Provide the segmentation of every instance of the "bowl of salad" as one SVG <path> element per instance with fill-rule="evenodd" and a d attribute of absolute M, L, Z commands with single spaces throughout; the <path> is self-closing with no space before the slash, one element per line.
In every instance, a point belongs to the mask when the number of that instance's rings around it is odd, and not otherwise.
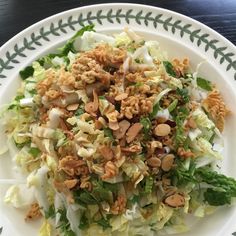
<path fill-rule="evenodd" d="M 129 236 L 142 235 L 231 235 L 236 229 L 232 222 L 235 215 L 236 180 L 233 178 L 235 169 L 234 150 L 235 124 L 234 103 L 236 99 L 235 86 L 235 47 L 220 35 L 201 24 L 181 15 L 161 9 L 137 5 L 107 4 L 76 9 L 56 15 L 36 24 L 18 35 L 1 48 L 0 73 L 3 82 L 0 87 L 1 105 L 1 205 L 2 233 L 20 235 L 27 233 L 31 235 L 49 236 L 54 235 L 109 235 L 125 235 Z M 10 222 L 14 222 L 14 228 L 10 227 Z"/>

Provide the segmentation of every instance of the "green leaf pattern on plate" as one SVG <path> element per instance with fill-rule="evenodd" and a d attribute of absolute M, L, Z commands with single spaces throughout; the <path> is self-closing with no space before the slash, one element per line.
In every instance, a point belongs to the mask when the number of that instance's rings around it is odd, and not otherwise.
<path fill-rule="evenodd" d="M 147 27 L 152 24 L 154 28 L 163 27 L 164 30 L 175 34 L 179 33 L 181 37 L 187 35 L 190 41 L 198 46 L 205 45 L 205 53 L 210 49 L 213 51 L 213 55 L 216 60 L 219 60 L 220 64 L 227 62 L 225 70 L 234 70 L 234 78 L 236 81 L 236 60 L 232 60 L 235 54 L 231 52 L 227 52 L 227 47 L 217 46 L 219 41 L 215 39 L 211 39 L 209 34 L 202 32 L 202 29 L 191 29 L 193 28 L 191 24 L 186 24 L 180 20 L 172 17 L 165 18 L 164 14 L 155 14 L 151 11 L 147 12 L 141 11 L 134 13 L 133 9 L 119 9 L 115 10 L 111 8 L 107 11 L 104 10 L 90 11 L 86 13 L 80 13 L 76 20 L 73 16 L 69 16 L 66 20 L 59 19 L 57 23 L 50 23 L 50 27 L 46 30 L 43 26 L 36 32 L 32 33 L 29 38 L 24 37 L 22 47 L 19 43 L 14 46 L 12 53 L 6 51 L 6 60 L 0 58 L 0 78 L 6 78 L 4 71 L 13 69 L 15 64 L 19 63 L 18 57 L 26 57 L 24 52 L 27 50 L 36 50 L 37 47 L 43 46 L 43 41 L 50 41 L 50 35 L 58 37 L 63 34 L 67 34 L 67 29 L 70 29 L 74 31 L 79 27 L 85 24 L 96 24 L 103 25 L 104 21 L 113 24 L 117 23 L 120 24 L 125 21 L 126 24 L 131 24 L 133 21 L 142 26 Z"/>

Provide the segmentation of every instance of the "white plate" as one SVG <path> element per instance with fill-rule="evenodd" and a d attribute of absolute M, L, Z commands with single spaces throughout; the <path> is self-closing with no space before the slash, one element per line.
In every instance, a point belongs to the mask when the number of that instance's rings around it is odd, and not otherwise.
<path fill-rule="evenodd" d="M 235 110 L 234 106 L 236 102 L 236 50 L 235 46 L 223 37 L 208 27 L 190 18 L 168 10 L 141 5 L 125 4 L 101 4 L 71 10 L 55 15 L 37 23 L 18 34 L 0 48 L 0 104 L 8 103 L 14 95 L 19 84 L 20 79 L 18 77 L 19 70 L 23 68 L 39 57 L 52 51 L 57 48 L 75 33 L 84 24 L 95 24 L 96 31 L 101 31 L 107 33 L 111 33 L 122 30 L 124 26 L 129 26 L 136 31 L 148 38 L 158 40 L 163 48 L 169 53 L 169 57 L 182 57 L 189 56 L 193 70 L 199 62 L 206 60 L 207 62 L 202 66 L 200 71 L 202 76 L 213 81 L 217 84 L 221 91 L 226 102 L 232 111 L 232 116 L 228 119 L 224 134 L 225 140 L 225 147 L 224 160 L 222 163 L 222 171 L 228 175 L 236 177 L 236 147 L 234 143 L 236 136 Z M 201 220 L 192 228 L 191 232 L 181 235 L 196 236 L 200 235 L 207 236 L 229 236 L 236 231 L 235 219 L 236 219 L 236 207 L 222 207 L 215 214 Z M 25 223 L 23 213 L 4 205 L 2 201 L 3 196 L 6 186 L 0 188 L 0 229 L 3 225 L 3 230 L 2 235 L 37 235 L 37 224 Z M 11 158 L 9 154 L 0 159 L 0 178 L 10 178 L 17 175 L 11 168 Z M 0 134 L 0 145 L 3 145 L 5 140 L 3 134 Z"/>

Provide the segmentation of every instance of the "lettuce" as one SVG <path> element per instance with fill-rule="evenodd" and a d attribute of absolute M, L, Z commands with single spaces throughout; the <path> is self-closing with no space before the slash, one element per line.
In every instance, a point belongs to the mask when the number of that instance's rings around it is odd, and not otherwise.
<path fill-rule="evenodd" d="M 30 206 L 30 204 L 32 204 L 34 200 L 34 193 L 32 189 L 26 188 L 28 187 L 24 184 L 20 184 L 18 185 L 12 185 L 7 191 L 4 198 L 4 202 L 11 205 L 16 208 L 22 208 Z"/>
<path fill-rule="evenodd" d="M 214 157 L 216 159 L 221 159 L 221 155 L 217 152 L 213 150 L 212 145 L 210 142 L 205 139 L 201 137 L 197 139 L 196 140 L 193 144 L 192 142 L 192 146 L 194 150 L 199 157 L 203 157 L 205 156 L 210 157 Z"/>
<path fill-rule="evenodd" d="M 33 77 L 37 83 L 38 82 L 42 80 L 45 79 L 45 71 L 44 67 L 41 66 L 39 62 L 36 61 L 32 63 L 32 65 L 34 69 Z"/>
<path fill-rule="evenodd" d="M 86 33 L 85 31 L 82 37 L 81 35 L 81 38 L 75 41 L 75 45 L 78 47 L 79 51 L 86 51 L 91 49 L 95 47 L 100 43 L 107 43 L 111 45 L 113 45 L 115 44 L 115 40 L 113 37 L 109 36 L 103 34 L 90 31 L 86 31 Z"/>
<path fill-rule="evenodd" d="M 48 220 L 44 220 L 42 225 L 41 226 L 39 230 L 39 236 L 52 236 L 52 227 L 50 223 L 49 224 Z"/>
<path fill-rule="evenodd" d="M 204 128 L 211 129 L 215 128 L 215 125 L 208 117 L 204 112 L 202 109 L 198 108 L 192 113 L 192 116 L 195 121 L 196 122 L 198 127 L 200 128 Z"/>
<path fill-rule="evenodd" d="M 117 47 L 124 46 L 128 46 L 131 42 L 132 44 L 132 41 L 128 35 L 124 32 L 121 33 L 116 35 L 115 36 L 115 46 Z"/>

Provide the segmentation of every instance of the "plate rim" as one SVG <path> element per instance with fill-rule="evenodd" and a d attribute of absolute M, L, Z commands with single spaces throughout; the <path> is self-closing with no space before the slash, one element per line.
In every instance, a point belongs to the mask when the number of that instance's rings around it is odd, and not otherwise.
<path fill-rule="evenodd" d="M 215 30 L 204 24 L 190 17 L 180 13 L 167 9 L 143 4 L 123 3 L 104 3 L 100 4 L 94 4 L 86 6 L 78 7 L 66 10 L 56 14 L 54 14 L 43 19 L 33 24 L 21 31 L 11 38 L 0 47 L 0 56 L 4 51 L 4 50 L 8 48 L 11 43 L 15 41 L 19 38 L 30 35 L 30 31 L 34 29 L 37 29 L 37 25 L 38 26 L 46 24 L 50 25 L 50 20 L 52 20 L 56 18 L 64 15 L 69 14 L 73 15 L 74 12 L 92 9 L 98 10 L 96 8 L 104 6 L 107 7 L 117 7 L 126 8 L 130 6 L 134 6 L 141 9 L 145 8 L 145 10 L 156 11 L 162 11 L 169 15 L 173 15 L 188 22 L 192 22 L 200 28 L 204 29 L 204 31 L 208 32 L 215 37 L 220 39 L 219 42 L 223 42 L 228 48 L 232 48 L 236 53 L 236 46 L 226 38 L 219 33 Z M 215 60 L 215 63 L 218 64 L 218 60 Z M 17 70 L 14 67 L 13 71 Z M 233 82 L 233 77 L 231 81 L 229 82 Z M 0 96 L 2 92 L 3 91 L 0 91 Z M 224 72 L 227 73 L 226 69 Z M 195 45 L 196 47 L 195 43 L 191 43 Z M 12 80 L 9 81 L 12 82 Z M 36 50 L 37 52 L 37 47 Z"/>

